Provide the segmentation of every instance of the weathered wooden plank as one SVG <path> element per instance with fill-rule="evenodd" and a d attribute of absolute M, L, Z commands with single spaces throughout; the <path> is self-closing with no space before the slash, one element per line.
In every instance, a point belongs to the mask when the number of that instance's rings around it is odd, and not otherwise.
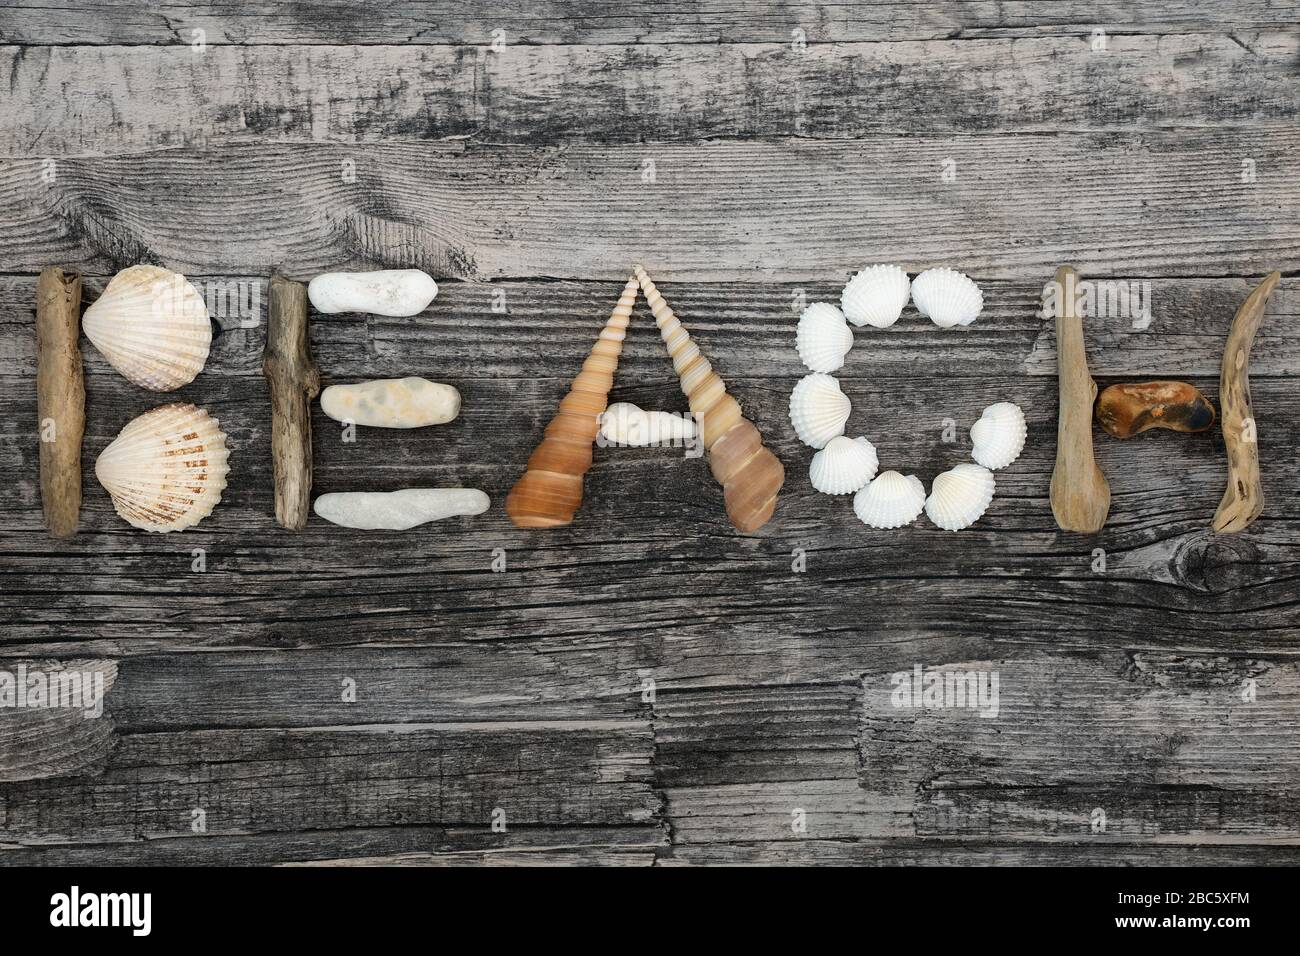
<path fill-rule="evenodd" d="M 34 272 L 51 263 L 109 273 L 116 266 L 154 259 L 195 274 L 264 274 L 273 265 L 294 276 L 343 266 L 410 265 L 443 277 L 545 277 L 624 279 L 636 260 L 662 280 L 811 279 L 840 276 L 871 261 L 895 261 L 912 270 L 942 262 L 984 278 L 1043 278 L 1062 261 L 1073 261 L 1085 275 L 1249 275 L 1300 258 L 1300 196 L 1289 186 L 1300 168 L 1300 131 L 1256 130 L 1246 146 L 1233 130 L 1196 130 L 1076 136 L 999 135 L 641 146 L 485 147 L 466 142 L 448 144 L 228 146 L 218 151 L 177 150 L 154 154 L 61 160 L 47 184 L 40 159 L 0 161 L 0 257 L 12 272 Z M 1242 182 L 1242 158 L 1255 160 L 1256 182 Z M 947 161 L 955 162 L 956 181 L 942 179 Z M 648 160 L 654 160 L 654 183 L 642 182 Z"/>
<path fill-rule="evenodd" d="M 691 844 L 675 845 L 659 854 L 657 866 L 717 866 L 724 865 L 767 866 L 1139 866 L 1166 867 L 1219 866 L 1287 866 L 1300 860 L 1300 847 L 1282 845 L 1116 844 L 1097 841 L 1063 843 L 1018 843 L 974 841 L 881 839 L 877 840 L 825 840 L 803 839 L 796 841 Z"/>
<path fill-rule="evenodd" d="M 170 3 L 163 9 L 122 0 L 52 3 L 47 0 L 11 0 L 0 5 L 0 41 L 27 44 L 190 44 L 199 28 L 208 44 L 490 44 L 498 37 L 507 44 L 672 42 L 679 43 L 793 42 L 792 30 L 800 28 L 810 43 L 986 36 L 1013 36 L 1101 29 L 1116 33 L 1242 32 L 1293 25 L 1300 17 L 1300 10 L 1291 0 L 1242 0 L 1229 6 L 1214 0 L 1104 0 L 1100 2 L 996 2 L 992 0 L 940 0 L 921 6 L 907 0 L 835 3 L 692 0 L 688 4 L 641 0 L 595 5 L 579 0 L 505 0 L 483 8 L 442 0 L 413 0 L 383 7 L 366 6 L 350 0 L 310 0 L 289 5 L 267 2 Z"/>
<path fill-rule="evenodd" d="M 0 785 L 17 781 L 66 777 L 100 772 L 115 742 L 115 722 L 106 714 L 108 693 L 113 689 L 117 674 L 117 662 L 101 660 L 10 660 L 0 665 Z"/>
<path fill-rule="evenodd" d="M 201 731 L 122 735 L 105 771 L 75 787 L 43 780 L 0 785 L 0 811 L 6 842 L 18 845 L 191 836 L 199 818 L 207 834 L 240 836 L 248 833 L 404 825 L 457 825 L 490 831 L 494 815 L 507 826 L 629 826 L 645 832 L 656 829 L 660 803 L 652 788 L 652 736 L 645 720 L 372 725 L 298 730 Z"/>
<path fill-rule="evenodd" d="M 27 157 L 117 153 L 248 140 L 351 143 L 472 137 L 481 142 L 542 145 L 595 139 L 604 143 L 792 137 L 849 139 L 875 133 L 1047 132 L 1193 126 L 1294 126 L 1300 114 L 1300 79 L 1291 67 L 1300 51 L 1300 33 L 1259 34 L 1245 47 L 1227 36 L 1116 36 L 1099 52 L 1085 33 L 1064 37 L 823 45 L 796 52 L 786 43 L 752 45 L 508 46 L 504 49 L 454 47 L 213 47 L 199 54 L 186 47 L 0 47 L 0 75 L 10 76 L 7 123 L 0 125 L 0 155 Z M 70 107 L 51 114 L 51 97 Z"/>
<path fill-rule="evenodd" d="M 191 833 L 117 842 L 77 837 L 67 842 L 54 841 L 6 843 L 0 830 L 0 866 L 102 866 L 108 857 L 117 866 L 251 865 L 313 863 L 326 860 L 331 864 L 465 865 L 651 865 L 657 852 L 668 839 L 661 825 L 640 826 L 520 826 L 496 833 L 485 827 L 442 827 L 391 825 L 377 827 L 231 835 Z"/>
<path fill-rule="evenodd" d="M 922 707 L 898 696 L 900 683 L 912 684 L 912 675 L 871 674 L 865 678 L 861 779 L 873 805 L 892 805 L 919 833 L 1078 839 L 1099 830 L 1109 839 L 1132 840 L 1184 835 L 1191 843 L 1235 839 L 1296 841 L 1297 815 L 1294 791 L 1300 771 L 1291 742 L 1298 712 L 1296 665 L 1238 657 L 1186 657 L 1163 654 L 1102 654 L 1055 658 L 1048 667 L 1031 661 L 942 663 L 942 672 L 999 674 L 996 705 L 972 708 Z"/>
<path fill-rule="evenodd" d="M 977 672 L 986 682 L 969 708 L 949 697 L 945 708 L 915 707 L 897 694 L 913 680 L 913 667 L 865 675 L 860 700 L 853 684 L 701 689 L 663 692 L 655 702 L 656 762 L 673 829 L 673 845 L 856 840 L 932 836 L 1004 841 L 1143 842 L 1162 840 L 1191 844 L 1299 844 L 1294 789 L 1300 773 L 1291 743 L 1297 711 L 1297 664 L 1237 657 L 1158 654 L 1048 654 L 1007 661 L 944 662 L 921 656 L 914 666 L 956 673 Z"/>
<path fill-rule="evenodd" d="M 417 373 L 437 378 L 458 378 L 457 387 L 472 387 L 472 378 L 562 379 L 574 374 L 619 288 L 604 282 L 503 281 L 490 283 L 444 282 L 435 303 L 418 318 L 312 315 L 312 348 L 324 358 L 324 374 L 332 381 Z M 839 378 L 853 382 L 912 375 L 969 375 L 973 368 L 990 377 L 1056 376 L 1054 324 L 1038 317 L 1041 282 L 982 279 L 985 308 L 975 326 L 958 331 L 939 329 L 909 306 L 900 322 L 888 330 L 861 329 Z M 1255 282 L 1253 278 L 1163 278 L 1094 275 L 1086 280 L 1117 287 L 1136 283 L 1151 319 L 1121 315 L 1091 319 L 1085 329 L 1091 370 L 1097 377 L 1217 377 L 1232 316 Z M 744 369 L 747 377 L 793 379 L 804 373 L 793 346 L 800 302 L 839 301 L 842 278 L 799 283 L 660 283 L 660 287 L 706 351 L 725 369 Z M 259 376 L 267 299 L 266 276 L 190 276 L 208 300 L 219 332 L 195 392 L 214 377 Z M 1252 377 L 1300 374 L 1300 279 L 1284 279 L 1275 291 L 1252 354 Z M 0 276 L 0 376 L 35 376 L 34 319 L 35 276 Z M 642 388 L 670 378 L 666 356 L 646 307 L 637 305 L 616 386 Z M 85 367 L 90 375 L 118 375 L 92 346 L 83 341 Z M 85 277 L 85 305 L 96 300 L 107 280 Z"/>

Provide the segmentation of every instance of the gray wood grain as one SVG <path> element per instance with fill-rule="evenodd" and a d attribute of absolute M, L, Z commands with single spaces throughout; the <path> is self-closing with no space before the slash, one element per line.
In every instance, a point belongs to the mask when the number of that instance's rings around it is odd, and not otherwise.
<path fill-rule="evenodd" d="M 1084 275 L 1253 275 L 1300 259 L 1300 198 L 1294 190 L 1300 135 L 1293 128 L 1253 132 L 1247 145 L 1236 131 L 1188 130 L 1136 134 L 879 137 L 859 140 L 497 148 L 468 143 L 238 146 L 57 161 L 54 183 L 42 182 L 40 159 L 0 161 L 0 256 L 14 272 L 31 273 L 53 262 L 103 273 L 144 258 L 196 274 L 264 274 L 273 264 L 294 278 L 331 268 L 418 267 L 439 276 L 484 279 L 526 277 L 624 279 L 639 260 L 657 281 L 811 280 L 842 276 L 871 262 L 894 261 L 914 271 L 944 262 L 982 279 L 1017 278 L 1042 283 L 1062 261 L 1072 261 Z M 1242 158 L 1254 159 L 1257 181 L 1242 182 Z M 956 182 L 941 179 L 948 160 L 955 162 Z M 1015 170 L 1016 190 L 1006 189 L 1006 170 Z M 641 179 L 653 159 L 655 183 Z M 344 182 L 351 162 L 357 181 Z"/>
<path fill-rule="evenodd" d="M 57 3 L 50 0 L 8 0 L 0 5 L 0 41 L 24 44 L 191 44 L 193 29 L 204 29 L 206 43 L 363 45 L 398 43 L 416 45 L 490 44 L 499 29 L 507 42 L 524 44 L 791 42 L 793 28 L 802 28 L 809 43 L 996 36 L 1022 36 L 1102 28 L 1117 33 L 1234 33 L 1294 25 L 1300 12 L 1293 0 L 1244 0 L 1230 4 L 1212 0 L 1109 0 L 1087 3 L 1074 0 L 940 0 L 922 5 L 902 0 L 827 3 L 710 0 L 670 3 L 648 0 L 593 5 L 582 0 L 507 0 L 479 7 L 449 0 L 411 0 L 378 8 L 344 0 L 309 0 L 288 5 L 269 2 L 168 3 L 165 8 L 152 8 L 126 0 Z"/>
<path fill-rule="evenodd" d="M 0 155 L 79 155 L 209 144 L 241 139 L 349 143 L 468 138 L 481 143 L 641 142 L 795 137 L 853 139 L 869 133 L 1078 132 L 1205 126 L 1294 127 L 1300 112 L 1300 81 L 1294 70 L 1300 36 L 1289 31 L 1256 35 L 1247 47 L 1226 36 L 1118 36 L 1096 51 L 1086 30 L 1070 37 L 817 45 L 800 52 L 785 43 L 733 45 L 509 46 L 500 51 L 454 47 L 215 47 L 198 54 L 186 48 L 66 47 L 0 49 L 0 75 L 9 75 L 10 121 L 0 142 Z M 52 117 L 47 102 L 56 94 L 70 106 Z M 604 117 L 596 136 L 591 129 L 592 116 Z"/>
<path fill-rule="evenodd" d="M 1300 396 L 1297 12 L 1293 2 L 817 4 L 400 2 L 395 4 L 0 3 L 0 68 L 9 79 L 0 137 L 0 671 L 23 662 L 99 667 L 113 677 L 103 717 L 0 709 L 0 864 L 478 865 L 923 864 L 1295 864 L 1300 606 Z M 550 533 L 515 530 L 500 505 L 636 261 L 644 263 L 788 469 L 776 519 L 754 538 L 733 534 L 706 464 L 675 449 L 597 449 L 578 520 Z M 488 513 L 399 534 L 342 530 L 313 517 L 300 535 L 274 525 L 261 310 L 240 311 L 275 267 L 302 281 L 327 268 L 425 267 L 443 291 L 414 319 L 312 315 L 312 345 L 326 384 L 411 373 L 456 385 L 466 402 L 455 423 L 403 434 L 361 430 L 355 443 L 315 411 L 316 492 L 429 485 L 483 487 L 495 501 Z M 874 261 L 962 267 L 984 287 L 986 311 L 971 329 L 940 331 L 910 309 L 892 330 L 859 330 L 840 380 L 883 464 L 930 478 L 968 455 L 967 429 L 986 403 L 1012 399 L 1026 410 L 1030 439 L 981 522 L 965 532 L 867 530 L 844 500 L 814 494 L 786 407 L 802 368 L 792 345 L 799 301 L 835 300 L 848 273 Z M 1084 330 L 1099 384 L 1153 377 L 1186 378 L 1216 401 L 1220 355 L 1234 309 L 1262 273 L 1284 271 L 1251 359 L 1266 503 L 1264 516 L 1241 536 L 1208 530 L 1225 471 L 1220 433 L 1097 440 L 1114 496 L 1109 524 L 1095 537 L 1060 533 L 1047 507 L 1056 414 L 1054 331 L 1037 313 L 1041 284 L 1066 260 L 1092 279 L 1150 282 L 1151 324 L 1097 317 Z M 146 260 L 186 271 L 218 304 L 208 368 L 173 397 L 130 386 L 88 343 L 83 533 L 55 542 L 40 529 L 32 324 L 35 275 L 48 264 L 84 269 L 87 304 L 118 268 Z M 119 520 L 89 466 L 125 422 L 172 397 L 207 407 L 230 435 L 232 473 L 220 507 L 184 535 L 148 536 Z M 890 676 L 915 666 L 1000 672 L 1000 716 L 892 707 Z M 611 398 L 671 410 L 685 405 L 645 305 L 638 305 Z"/>

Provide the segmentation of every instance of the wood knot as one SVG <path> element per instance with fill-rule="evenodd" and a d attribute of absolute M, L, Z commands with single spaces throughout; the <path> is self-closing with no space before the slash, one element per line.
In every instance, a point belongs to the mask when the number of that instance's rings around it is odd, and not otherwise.
<path fill-rule="evenodd" d="M 1257 546 L 1248 539 L 1237 536 L 1226 536 L 1207 531 L 1190 534 L 1179 544 L 1173 555 L 1170 570 L 1175 581 L 1181 586 L 1204 593 L 1220 594 L 1245 586 L 1257 575 L 1256 565 L 1261 561 Z"/>

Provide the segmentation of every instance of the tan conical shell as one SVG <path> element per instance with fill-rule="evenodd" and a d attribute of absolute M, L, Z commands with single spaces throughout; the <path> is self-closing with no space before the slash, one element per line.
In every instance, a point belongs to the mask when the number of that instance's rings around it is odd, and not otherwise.
<path fill-rule="evenodd" d="M 116 273 L 97 301 L 85 311 L 81 324 L 89 340 L 121 374 L 137 385 L 156 391 L 172 391 L 192 381 L 203 368 L 209 353 L 212 334 L 209 313 L 202 295 L 183 275 L 155 266 L 137 265 Z"/>
<path fill-rule="evenodd" d="M 761 435 L 753 424 L 744 418 L 739 404 L 726 391 L 725 385 L 698 348 L 644 270 L 638 265 L 636 275 L 679 376 L 681 387 L 700 426 L 712 473 L 723 487 L 726 510 L 733 525 L 744 534 L 757 530 L 771 518 L 784 477 L 784 468 L 774 454 L 763 445 Z"/>
<path fill-rule="evenodd" d="M 517 527 L 551 527 L 569 524 L 581 503 L 584 476 L 592 464 L 592 448 L 608 398 L 638 287 L 634 276 L 627 283 L 610 317 L 555 416 L 546 428 L 543 439 L 530 456 L 526 471 L 506 497 L 506 512 Z"/>
<path fill-rule="evenodd" d="M 175 403 L 158 407 L 129 422 L 110 445 L 98 457 L 95 468 L 97 478 L 112 497 L 116 512 L 130 524 L 145 531 L 166 532 L 186 529 L 208 516 L 219 501 L 228 473 L 226 438 L 215 418 L 193 404 Z"/>

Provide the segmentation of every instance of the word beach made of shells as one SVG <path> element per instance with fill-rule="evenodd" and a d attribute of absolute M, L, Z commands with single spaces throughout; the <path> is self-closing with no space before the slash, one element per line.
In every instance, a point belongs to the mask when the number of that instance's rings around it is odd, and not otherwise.
<path fill-rule="evenodd" d="M 153 409 L 128 423 L 96 460 L 96 477 L 111 496 L 117 513 L 131 525 L 150 532 L 178 531 L 193 526 L 210 514 L 220 500 L 228 471 L 228 453 L 225 434 L 220 430 L 218 420 L 193 404 L 175 403 Z"/>
<path fill-rule="evenodd" d="M 81 323 L 88 339 L 121 374 L 137 385 L 155 391 L 172 391 L 192 381 L 204 367 L 210 348 L 212 333 L 209 313 L 201 293 L 181 275 L 156 266 L 137 265 L 116 274 L 97 301 L 85 311 Z"/>

